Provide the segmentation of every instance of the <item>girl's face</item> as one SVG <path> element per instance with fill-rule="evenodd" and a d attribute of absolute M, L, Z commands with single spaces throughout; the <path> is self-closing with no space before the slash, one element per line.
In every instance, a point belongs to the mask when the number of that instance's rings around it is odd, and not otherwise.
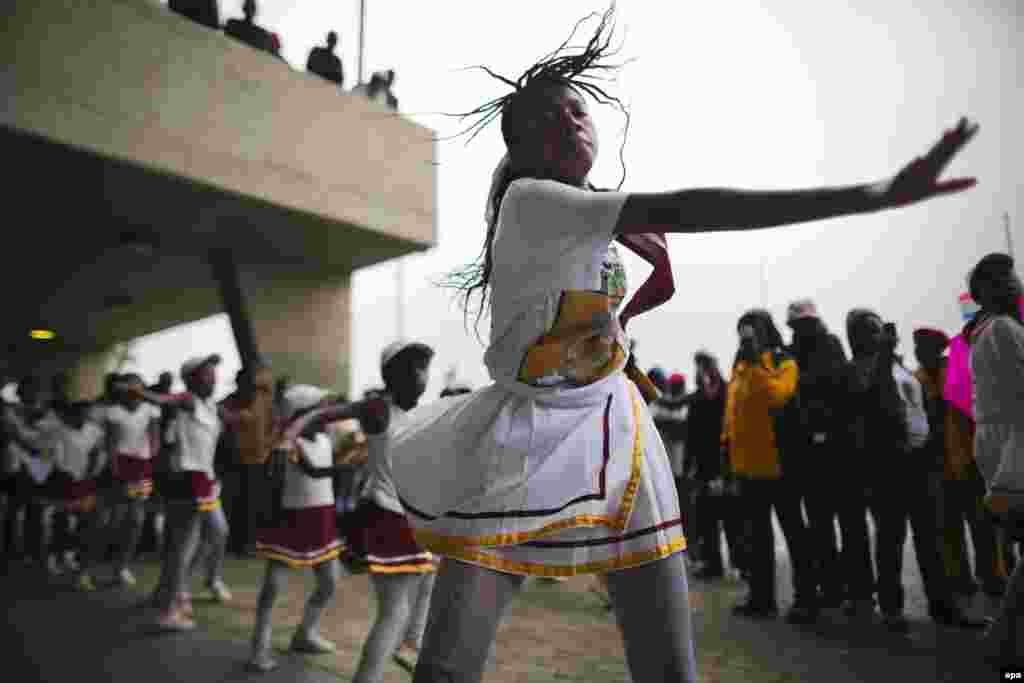
<path fill-rule="evenodd" d="M 549 176 L 576 186 L 584 186 L 596 159 L 598 150 L 597 132 L 586 103 L 579 93 L 570 87 L 560 85 L 548 87 L 536 100 L 526 125 L 527 139 L 524 145 L 527 156 L 534 158 L 524 160 L 526 164 Z"/>

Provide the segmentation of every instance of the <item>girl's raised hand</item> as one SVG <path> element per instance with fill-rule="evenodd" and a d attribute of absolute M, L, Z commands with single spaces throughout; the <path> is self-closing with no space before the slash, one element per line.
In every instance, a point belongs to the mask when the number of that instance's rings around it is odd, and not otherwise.
<path fill-rule="evenodd" d="M 938 179 L 950 162 L 959 152 L 978 132 L 979 126 L 975 123 L 969 122 L 965 117 L 960 119 L 956 127 L 946 131 L 937 143 L 922 157 L 916 158 L 902 169 L 890 182 L 886 183 L 881 193 L 885 207 L 900 207 L 938 196 L 959 192 L 973 187 L 978 181 L 973 177 L 942 180 Z"/>

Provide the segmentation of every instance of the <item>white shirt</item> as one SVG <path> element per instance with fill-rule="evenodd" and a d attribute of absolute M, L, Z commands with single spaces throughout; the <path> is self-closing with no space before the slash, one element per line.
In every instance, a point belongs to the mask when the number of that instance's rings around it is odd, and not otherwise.
<path fill-rule="evenodd" d="M 334 505 L 333 481 L 331 477 L 314 478 L 306 475 L 299 466 L 288 461 L 285 470 L 285 478 L 282 499 L 282 507 L 286 509 L 301 509 Z M 320 468 L 332 466 L 334 445 L 330 437 L 324 433 L 318 433 L 313 441 L 300 437 L 295 441 L 312 466 Z"/>
<path fill-rule="evenodd" d="M 408 414 L 396 405 L 390 404 L 390 413 L 389 428 L 387 434 L 367 435 L 368 455 L 366 466 L 368 479 L 363 495 L 383 508 L 399 514 L 404 514 L 404 509 L 399 498 L 392 474 L 390 461 L 389 440 L 386 435 L 390 435 L 393 431 L 399 427 L 400 421 Z"/>
<path fill-rule="evenodd" d="M 168 428 L 168 441 L 177 444 L 172 464 L 177 471 L 196 471 L 206 473 L 211 479 L 215 478 L 214 460 L 218 439 L 223 427 L 217 409 L 217 405 L 212 398 L 204 400 L 194 395 L 195 407 L 193 413 L 182 409 Z"/>
<path fill-rule="evenodd" d="M 118 404 L 108 406 L 104 412 L 104 423 L 109 436 L 109 448 L 112 453 L 123 453 L 147 460 L 153 456 L 149 435 L 150 426 L 159 419 L 162 413 L 159 407 L 148 403 L 140 403 L 133 412 Z"/>
<path fill-rule="evenodd" d="M 66 424 L 62 424 L 56 433 L 56 442 L 54 452 L 54 464 L 56 468 L 68 474 L 76 481 L 81 481 L 89 476 L 89 457 L 97 447 L 101 447 L 105 432 L 99 425 L 86 421 L 80 429 L 76 429 Z"/>
<path fill-rule="evenodd" d="M 893 377 L 898 387 L 907 410 L 908 441 L 911 448 L 920 448 L 926 443 L 929 435 L 929 424 L 924 405 L 923 390 L 919 382 L 912 373 L 898 363 L 893 362 Z"/>
<path fill-rule="evenodd" d="M 974 411 L 977 423 L 1004 423 L 1021 424 L 1024 420 L 1024 327 L 1007 316 L 1000 316 L 993 319 L 981 333 L 972 347 L 970 360 L 974 385 Z"/>
<path fill-rule="evenodd" d="M 35 423 L 29 424 L 24 415 L 24 408 L 20 405 L 11 405 L 4 408 L 3 417 L 6 428 L 20 435 L 20 437 L 34 444 L 36 449 L 41 452 L 52 449 L 55 435 L 62 423 L 53 411 L 48 411 Z M 48 460 L 40 460 L 24 449 L 22 445 L 11 438 L 3 452 L 2 473 L 9 475 L 16 473 L 25 465 L 33 468 L 33 478 L 39 481 L 45 479 L 52 467 L 52 462 Z"/>
<path fill-rule="evenodd" d="M 549 180 L 519 179 L 511 183 L 503 198 L 492 248 L 491 333 L 490 345 L 485 354 L 485 363 L 493 380 L 515 382 L 528 348 L 553 327 L 563 290 L 588 290 L 625 295 L 624 271 L 612 242 L 619 215 L 628 194 L 616 192 L 592 192 Z"/>

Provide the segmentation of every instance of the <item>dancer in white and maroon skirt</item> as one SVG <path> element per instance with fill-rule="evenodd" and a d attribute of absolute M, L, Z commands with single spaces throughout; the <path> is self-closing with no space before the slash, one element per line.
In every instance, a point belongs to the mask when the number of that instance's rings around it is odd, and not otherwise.
<path fill-rule="evenodd" d="M 302 621 L 291 642 L 292 651 L 316 654 L 335 652 L 336 646 L 319 635 L 318 626 L 321 615 L 334 594 L 339 572 L 338 558 L 342 545 L 337 533 L 333 486 L 334 466 L 334 443 L 325 430 L 323 421 L 310 423 L 294 441 L 294 446 L 283 469 L 283 485 L 279 500 L 275 500 L 274 526 L 257 530 L 256 549 L 258 556 L 268 559 L 264 582 L 260 593 L 249 669 L 266 673 L 278 666 L 271 654 L 271 612 L 278 595 L 284 587 L 288 569 L 314 568 L 318 585 L 307 601 Z M 324 389 L 307 385 L 293 385 L 283 395 L 284 418 L 288 421 L 298 414 L 322 405 L 330 394 Z"/>
<path fill-rule="evenodd" d="M 156 395 L 135 384 L 132 391 L 153 403 L 177 410 L 177 414 L 168 428 L 167 441 L 174 443 L 173 468 L 177 482 L 169 487 L 167 508 L 168 518 L 168 590 L 157 596 L 161 612 L 156 626 L 168 630 L 188 630 L 193 628 L 191 596 L 188 590 L 189 568 L 202 536 L 213 545 L 206 585 L 216 601 L 225 602 L 231 600 L 231 594 L 224 582 L 221 573 L 228 531 L 227 523 L 220 505 L 219 488 L 213 469 L 215 449 L 223 425 L 222 418 L 212 397 L 216 384 L 216 368 L 221 358 L 217 354 L 189 359 L 183 364 L 180 373 L 187 389 L 183 395 Z"/>
<path fill-rule="evenodd" d="M 11 518 L 14 537 L 10 539 L 15 552 L 23 551 L 26 564 L 38 563 L 45 567 L 49 556 L 49 545 L 52 529 L 52 486 L 46 485 L 54 467 L 49 457 L 55 431 L 60 425 L 60 421 L 50 404 L 50 399 L 46 388 L 38 376 L 26 376 L 19 381 L 17 391 L 20 403 L 5 405 L 0 421 L 7 441 L 3 454 L 3 471 L 7 473 L 5 490 L 10 491 L 10 498 L 0 495 L 0 512 Z"/>
<path fill-rule="evenodd" d="M 417 544 L 408 524 L 391 476 L 386 437 L 372 435 L 368 437 L 370 480 L 357 513 L 357 540 L 368 564 L 378 603 L 377 617 L 364 646 L 354 683 L 376 683 L 382 679 L 385 664 L 392 655 L 404 668 L 414 669 L 425 627 L 436 568 L 431 554 Z M 428 367 L 434 353 L 425 344 L 400 342 L 389 345 L 381 355 L 381 371 L 390 400 L 391 421 L 398 419 L 417 404 L 425 390 Z"/>
<path fill-rule="evenodd" d="M 104 448 L 105 433 L 100 424 L 88 419 L 89 406 L 88 402 L 78 402 L 71 405 L 62 417 L 62 423 L 56 434 L 54 449 L 54 464 L 63 481 L 62 507 L 68 518 L 62 535 L 68 538 L 74 533 L 77 537 L 78 555 L 76 586 L 79 590 L 90 591 L 97 590 L 91 571 L 102 559 L 106 534 L 100 520 L 97 479 L 106 462 L 106 454 Z"/>
<path fill-rule="evenodd" d="M 134 560 L 143 528 L 147 502 L 153 492 L 153 456 L 157 444 L 161 409 L 157 406 L 144 402 L 139 391 L 145 387 L 142 378 L 136 374 L 125 374 L 119 378 L 120 389 L 116 394 L 115 402 L 104 410 L 103 426 L 107 436 L 107 450 L 110 455 L 115 482 L 117 507 L 111 527 L 118 535 L 118 553 L 115 565 L 115 579 L 125 586 L 135 585 L 136 580 L 128 566 Z"/>

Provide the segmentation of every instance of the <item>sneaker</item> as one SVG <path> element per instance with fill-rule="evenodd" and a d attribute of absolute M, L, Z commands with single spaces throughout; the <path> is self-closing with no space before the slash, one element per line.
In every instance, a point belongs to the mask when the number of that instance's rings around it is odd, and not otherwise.
<path fill-rule="evenodd" d="M 47 559 L 46 566 L 47 573 L 52 577 L 61 576 L 65 570 L 61 563 L 59 563 L 57 557 L 51 554 Z"/>
<path fill-rule="evenodd" d="M 397 664 L 406 670 L 410 673 L 414 673 L 419 654 L 419 650 L 408 643 L 402 643 L 394 654 L 393 658 Z"/>
<path fill-rule="evenodd" d="M 887 630 L 894 633 L 905 634 L 910 632 L 910 624 L 906 617 L 901 613 L 895 613 L 883 615 L 883 624 Z"/>
<path fill-rule="evenodd" d="M 194 615 L 194 612 L 191 600 L 191 594 L 187 592 L 181 592 L 177 597 L 175 601 L 175 608 L 185 616 L 191 619 Z"/>
<path fill-rule="evenodd" d="M 260 673 L 266 673 L 275 670 L 279 666 L 277 661 L 272 658 L 268 650 L 262 650 L 253 654 L 246 664 L 246 668 L 250 671 Z"/>
<path fill-rule="evenodd" d="M 133 587 L 138 583 L 132 572 L 129 569 L 125 568 L 120 570 L 117 575 L 117 579 L 121 586 L 126 587 Z"/>
<path fill-rule="evenodd" d="M 63 567 L 70 572 L 76 572 L 80 570 L 80 565 L 75 557 L 74 553 L 72 551 L 68 551 L 63 555 L 62 560 Z"/>
<path fill-rule="evenodd" d="M 218 580 L 207 586 L 214 600 L 219 603 L 223 604 L 231 601 L 233 596 L 225 584 L 222 580 Z"/>
<path fill-rule="evenodd" d="M 778 615 L 778 610 L 777 606 L 770 604 L 759 604 L 749 600 L 747 602 L 734 606 L 731 612 L 737 616 L 758 619 L 775 619 Z"/>
<path fill-rule="evenodd" d="M 93 592 L 97 590 L 97 587 L 93 578 L 89 573 L 81 573 L 78 577 L 75 585 L 78 590 L 84 592 Z"/>
<path fill-rule="evenodd" d="M 195 623 L 178 609 L 173 606 L 161 613 L 156 622 L 157 627 L 162 630 L 171 631 L 187 631 L 195 629 Z"/>
<path fill-rule="evenodd" d="M 310 654 L 324 654 L 336 652 L 336 645 L 332 642 L 325 639 L 316 632 L 308 633 L 303 633 L 301 630 L 296 633 L 291 642 L 290 649 L 295 652 Z"/>

